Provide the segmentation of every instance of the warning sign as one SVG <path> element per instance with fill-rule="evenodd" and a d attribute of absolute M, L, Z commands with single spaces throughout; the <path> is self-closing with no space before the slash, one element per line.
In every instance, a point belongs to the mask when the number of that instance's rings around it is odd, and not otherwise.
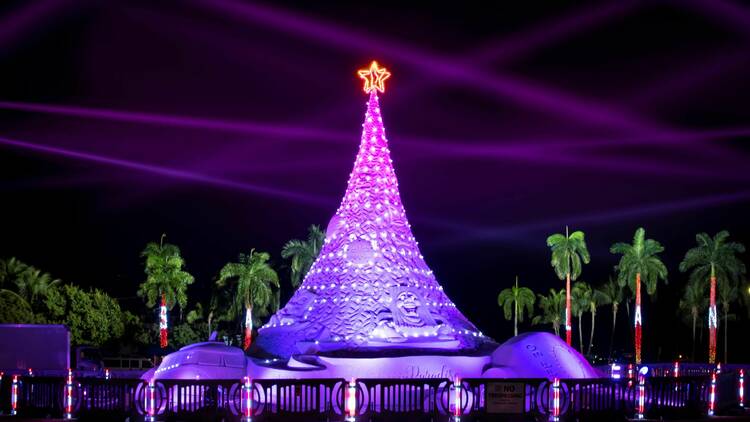
<path fill-rule="evenodd" d="M 523 383 L 511 383 L 498 382 L 494 383 L 488 383 L 487 388 L 487 413 L 522 414 L 524 409 L 525 392 Z"/>

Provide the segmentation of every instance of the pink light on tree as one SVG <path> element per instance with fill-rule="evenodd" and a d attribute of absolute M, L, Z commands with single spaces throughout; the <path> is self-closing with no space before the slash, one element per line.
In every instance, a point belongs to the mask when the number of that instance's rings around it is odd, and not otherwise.
<path fill-rule="evenodd" d="M 261 329 L 257 341 L 261 347 L 285 355 L 302 352 L 313 353 L 317 351 L 362 348 L 423 348 L 470 349 L 487 340 L 460 312 L 448 298 L 425 262 L 410 228 L 399 192 L 383 122 L 378 94 L 385 91 L 384 82 L 391 76 L 387 70 L 373 61 L 369 68 L 358 72 L 364 83 L 364 90 L 369 96 L 359 148 L 342 202 L 327 226 L 323 247 L 298 290 L 286 305 Z"/>
<path fill-rule="evenodd" d="M 159 324 L 160 332 L 160 347 L 165 349 L 168 345 L 168 331 L 167 308 L 165 294 L 161 294 L 160 315 L 160 320 Z"/>

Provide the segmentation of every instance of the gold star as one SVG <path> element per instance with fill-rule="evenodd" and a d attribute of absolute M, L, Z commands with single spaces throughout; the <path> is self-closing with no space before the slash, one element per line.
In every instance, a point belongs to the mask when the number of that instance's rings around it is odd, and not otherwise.
<path fill-rule="evenodd" d="M 369 69 L 358 70 L 359 77 L 365 81 L 364 88 L 365 93 L 369 93 L 376 89 L 382 93 L 385 91 L 384 84 L 385 80 L 389 78 L 391 74 L 384 68 L 379 68 L 377 62 L 373 61 Z"/>

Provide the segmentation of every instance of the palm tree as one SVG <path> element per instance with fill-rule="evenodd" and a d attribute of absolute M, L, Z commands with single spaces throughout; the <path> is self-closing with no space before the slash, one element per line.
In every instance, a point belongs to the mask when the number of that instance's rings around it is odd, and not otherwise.
<path fill-rule="evenodd" d="M 587 297 L 588 301 L 589 311 L 591 314 L 591 322 L 590 335 L 589 342 L 586 354 L 590 356 L 592 352 L 594 336 L 595 328 L 595 321 L 597 309 L 602 303 L 604 299 L 600 291 L 596 289 L 592 289 L 592 291 L 589 297 Z"/>
<path fill-rule="evenodd" d="M 539 294 L 537 302 L 542 313 L 541 315 L 534 316 L 532 320 L 532 325 L 543 324 L 552 324 L 556 336 L 560 336 L 560 329 L 565 307 L 565 293 L 562 289 L 558 291 L 551 289 L 548 295 L 543 295 Z"/>
<path fill-rule="evenodd" d="M 275 304 L 273 288 L 279 289 L 279 282 L 277 272 L 269 265 L 270 254 L 263 252 L 256 252 L 253 248 L 248 255 L 240 254 L 238 262 L 226 264 L 221 270 L 216 284 L 220 287 L 224 287 L 231 281 L 236 281 L 234 299 L 230 311 L 231 315 L 235 318 L 240 315 L 241 311 L 245 311 L 245 331 L 243 347 L 246 351 L 250 347 L 252 336 L 253 319 L 267 315 L 269 306 Z M 253 316 L 253 308 L 257 311 Z M 276 311 L 272 308 L 271 312 Z"/>
<path fill-rule="evenodd" d="M 571 299 L 572 309 L 573 315 L 578 316 L 579 334 L 579 350 L 582 355 L 584 353 L 583 346 L 583 336 L 582 317 L 584 313 L 590 309 L 590 304 L 592 300 L 593 292 L 589 284 L 581 281 L 580 281 L 573 284 Z"/>
<path fill-rule="evenodd" d="M 26 264 L 15 258 L 11 258 L 6 260 L 0 260 L 0 290 L 7 295 L 15 296 L 15 298 L 25 304 L 34 311 L 39 312 L 43 307 L 43 303 L 52 290 L 57 288 L 62 281 L 58 279 L 53 279 L 51 275 L 40 270 L 32 266 Z M 7 284 L 10 289 L 2 288 Z"/>
<path fill-rule="evenodd" d="M 29 266 L 18 278 L 16 282 L 19 294 L 32 306 L 32 308 L 38 310 L 39 304 L 49 295 L 50 291 L 57 288 L 62 281 L 58 279 L 53 279 L 51 275 L 33 267 Z"/>
<path fill-rule="evenodd" d="M 679 308 L 683 314 L 689 314 L 692 321 L 692 359 L 695 360 L 696 334 L 696 326 L 701 312 L 707 305 L 707 301 L 704 292 L 703 284 L 690 282 L 685 287 L 683 297 L 679 303 Z"/>
<path fill-rule="evenodd" d="M 590 256 L 586 246 L 584 233 L 581 231 L 576 231 L 570 234 L 566 225 L 565 235 L 557 233 L 548 237 L 546 243 L 552 250 L 551 264 L 560 280 L 566 279 L 566 312 L 565 317 L 566 339 L 567 344 L 571 345 L 572 340 L 571 313 L 571 280 L 575 280 L 580 276 L 582 267 L 581 261 L 586 264 L 590 262 Z"/>
<path fill-rule="evenodd" d="M 0 259 L 0 289 L 7 283 L 15 283 L 18 278 L 30 267 L 21 261 L 14 257 L 7 259 Z"/>
<path fill-rule="evenodd" d="M 719 300 L 722 306 L 722 310 L 724 314 L 723 321 L 724 319 L 724 364 L 728 363 L 728 322 L 730 319 L 729 309 L 731 304 L 739 299 L 738 285 L 729 281 L 719 282 L 718 287 Z"/>
<path fill-rule="evenodd" d="M 624 300 L 624 288 L 614 281 L 611 276 L 610 276 L 607 282 L 600 287 L 597 292 L 601 305 L 611 305 L 612 311 L 612 326 L 610 339 L 608 357 L 612 356 L 613 345 L 616 329 L 616 325 L 619 306 Z"/>
<path fill-rule="evenodd" d="M 740 243 L 728 241 L 729 232 L 721 231 L 712 238 L 706 233 L 700 233 L 696 235 L 697 246 L 688 250 L 679 266 L 680 271 L 684 272 L 691 271 L 690 282 L 704 283 L 708 279 L 710 283 L 709 306 L 709 363 L 715 363 L 716 353 L 716 333 L 717 325 L 716 292 L 717 279 L 736 284 L 740 282 L 740 277 L 745 274 L 745 267 L 736 254 L 744 253 L 745 247 Z"/>
<path fill-rule="evenodd" d="M 159 243 L 150 242 L 142 252 L 141 257 L 145 258 L 145 272 L 148 278 L 139 287 L 137 294 L 146 301 L 148 308 L 156 305 L 158 299 L 161 299 L 160 308 L 160 344 L 163 349 L 167 346 L 167 324 L 166 313 L 167 309 L 171 310 L 178 303 L 182 311 L 187 305 L 187 287 L 194 282 L 194 277 L 183 269 L 185 263 L 177 246 L 163 242 L 167 234 L 162 234 Z"/>
<path fill-rule="evenodd" d="M 294 239 L 287 242 L 284 246 L 281 253 L 282 258 L 287 259 L 291 259 L 291 283 L 294 288 L 298 286 L 307 273 L 319 254 L 325 239 L 325 234 L 318 225 L 311 225 L 308 229 L 308 236 L 307 240 L 302 240 Z"/>
<path fill-rule="evenodd" d="M 632 244 L 618 242 L 611 246 L 610 253 L 623 255 L 615 269 L 618 274 L 618 283 L 622 286 L 629 286 L 635 297 L 635 316 L 634 320 L 635 330 L 635 355 L 636 365 L 641 363 L 642 318 L 641 313 L 641 281 L 645 282 L 647 293 L 652 296 L 656 293 L 658 281 L 663 279 L 666 284 L 668 271 L 666 267 L 657 255 L 665 249 L 659 242 L 652 239 L 645 239 L 645 230 L 641 227 L 636 230 Z"/>
<path fill-rule="evenodd" d="M 517 325 L 519 321 L 523 322 L 524 314 L 524 306 L 530 318 L 533 314 L 533 307 L 536 299 L 532 290 L 528 288 L 518 286 L 518 276 L 516 276 L 515 282 L 515 286 L 502 290 L 498 296 L 498 305 L 503 308 L 505 319 L 510 320 L 513 316 L 514 320 L 514 336 L 518 335 Z"/>

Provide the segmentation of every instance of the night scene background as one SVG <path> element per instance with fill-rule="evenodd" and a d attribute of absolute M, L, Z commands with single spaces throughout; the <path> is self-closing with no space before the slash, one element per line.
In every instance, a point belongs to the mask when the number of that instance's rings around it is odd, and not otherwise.
<path fill-rule="evenodd" d="M 541 293 L 564 286 L 551 268 L 546 236 L 570 228 L 585 231 L 591 259 L 579 279 L 598 286 L 607 280 L 619 258 L 608 251 L 613 242 L 629 242 L 638 226 L 664 245 L 670 282 L 644 303 L 644 360 L 668 360 L 691 351 L 690 327 L 676 309 L 688 276 L 676 268 L 699 232 L 730 231 L 731 239 L 750 245 L 748 165 L 750 40 L 750 6 L 731 1 L 504 3 L 490 9 L 447 3 L 427 7 L 393 2 L 361 3 L 254 3 L 229 0 L 181 2 L 121 1 L 8 1 L 0 3 L 0 196 L 3 224 L 0 234 L 0 257 L 16 257 L 67 282 L 103 289 L 135 313 L 146 309 L 135 293 L 144 278 L 141 250 L 164 233 L 180 250 L 196 281 L 190 288 L 191 301 L 205 298 L 221 266 L 253 248 L 269 252 L 282 280 L 282 299 L 291 296 L 287 266 L 279 252 L 288 239 L 305 238 L 309 224 L 325 226 L 340 202 L 357 149 L 366 99 L 355 71 L 376 59 L 392 73 L 380 102 L 404 205 L 424 257 L 450 298 L 480 330 L 501 342 L 512 336 L 512 325 L 503 318 L 496 296 L 519 276 L 521 283 Z M 738 303 L 731 308 L 738 320 L 730 322 L 730 361 L 748 360 L 747 310 Z M 597 317 L 596 349 L 607 350 L 611 320 L 609 308 L 601 308 Z M 631 323 L 621 310 L 615 347 L 632 350 Z M 708 333 L 704 327 L 698 357 L 704 360 Z M 719 356 L 723 355 L 723 327 L 719 333 Z M 520 330 L 547 329 L 525 323 Z"/>

